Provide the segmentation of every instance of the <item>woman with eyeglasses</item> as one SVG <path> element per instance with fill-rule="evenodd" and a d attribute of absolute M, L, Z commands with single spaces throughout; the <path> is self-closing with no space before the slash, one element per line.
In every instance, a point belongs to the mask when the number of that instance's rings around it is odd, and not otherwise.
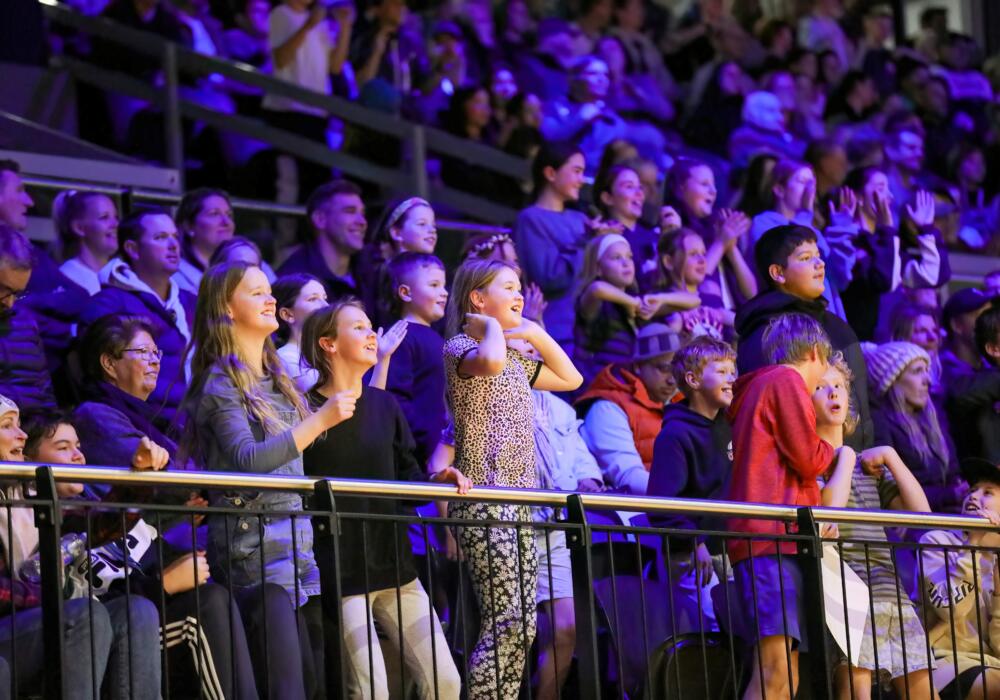
<path fill-rule="evenodd" d="M 131 467 L 136 449 L 144 437 L 150 442 L 153 461 L 161 467 L 175 468 L 173 461 L 177 447 L 176 436 L 172 430 L 161 430 L 154 422 L 156 407 L 146 401 L 156 387 L 163 353 L 157 346 L 152 325 L 147 319 L 137 316 L 110 314 L 92 323 L 80 340 L 77 352 L 82 372 L 83 386 L 80 393 L 87 399 L 76 409 L 73 422 L 81 438 L 81 448 L 91 463 L 106 466 Z"/>

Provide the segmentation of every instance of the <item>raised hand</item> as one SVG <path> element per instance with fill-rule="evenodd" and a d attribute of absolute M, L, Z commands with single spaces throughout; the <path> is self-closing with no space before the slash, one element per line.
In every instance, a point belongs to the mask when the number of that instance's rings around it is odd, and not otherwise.
<path fill-rule="evenodd" d="M 889 227 L 894 227 L 894 220 L 891 205 L 891 195 L 882 195 L 877 192 L 873 194 L 873 202 L 875 209 L 876 221 L 878 225 Z"/>
<path fill-rule="evenodd" d="M 463 332 L 473 338 L 480 340 L 484 338 L 490 325 L 499 323 L 493 318 L 484 314 L 466 313 L 466 321 L 463 327 Z"/>
<path fill-rule="evenodd" d="M 391 326 L 388 331 L 383 332 L 382 328 L 378 328 L 377 339 L 377 358 L 380 363 L 386 358 L 391 356 L 398 348 L 406 335 L 408 327 L 408 322 L 404 320 L 400 320 Z"/>
<path fill-rule="evenodd" d="M 921 227 L 929 226 L 934 223 L 935 213 L 935 203 L 933 195 L 929 191 L 921 190 L 916 193 L 915 197 L 914 206 L 907 205 L 906 210 L 909 217 L 916 227 Z"/>
<path fill-rule="evenodd" d="M 810 180 L 806 185 L 803 192 L 801 205 L 802 209 L 810 212 L 814 211 L 816 196 L 816 180 Z"/>
<path fill-rule="evenodd" d="M 523 316 L 541 322 L 544 312 L 548 305 L 539 286 L 533 282 L 528 284 L 524 291 L 524 301 Z"/>
<path fill-rule="evenodd" d="M 829 204 L 829 211 L 831 220 L 838 214 L 842 215 L 854 220 L 856 216 L 858 208 L 858 199 L 856 193 L 849 187 L 841 187 L 839 190 L 836 203 L 832 198 Z"/>
<path fill-rule="evenodd" d="M 517 339 L 521 339 L 531 343 L 541 329 L 536 322 L 522 316 L 522 321 L 520 325 L 514 328 L 503 331 L 504 338 L 508 341 Z"/>
<path fill-rule="evenodd" d="M 137 470 L 143 471 L 148 470 L 161 470 L 166 467 L 170 460 L 170 456 L 166 449 L 158 445 L 146 436 L 143 436 L 132 458 L 132 467 Z"/>

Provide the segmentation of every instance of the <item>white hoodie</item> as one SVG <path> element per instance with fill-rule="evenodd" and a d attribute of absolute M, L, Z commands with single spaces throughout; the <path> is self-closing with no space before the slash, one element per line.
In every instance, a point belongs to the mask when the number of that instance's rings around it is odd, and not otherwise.
<path fill-rule="evenodd" d="M 141 280 L 126 262 L 118 258 L 114 258 L 99 271 L 99 277 L 102 285 L 114 286 L 129 291 L 147 293 L 161 302 L 165 309 L 172 313 L 177 330 L 182 334 L 187 342 L 191 342 L 191 331 L 184 307 L 179 297 L 180 289 L 176 283 L 171 279 L 169 289 L 168 298 L 164 300 L 160 299 L 159 295 Z"/>

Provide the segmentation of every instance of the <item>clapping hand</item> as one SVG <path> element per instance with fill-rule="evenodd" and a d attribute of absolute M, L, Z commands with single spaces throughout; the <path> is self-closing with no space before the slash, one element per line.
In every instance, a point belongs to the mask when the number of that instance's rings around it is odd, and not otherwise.
<path fill-rule="evenodd" d="M 665 206 L 661 208 L 660 217 L 660 233 L 667 233 L 681 228 L 682 224 L 682 220 L 680 215 L 673 206 Z"/>
<path fill-rule="evenodd" d="M 848 217 L 851 221 L 855 220 L 858 208 L 858 198 L 854 191 L 849 187 L 840 187 L 836 201 L 832 198 L 829 203 L 829 210 L 831 222 L 838 214 Z"/>

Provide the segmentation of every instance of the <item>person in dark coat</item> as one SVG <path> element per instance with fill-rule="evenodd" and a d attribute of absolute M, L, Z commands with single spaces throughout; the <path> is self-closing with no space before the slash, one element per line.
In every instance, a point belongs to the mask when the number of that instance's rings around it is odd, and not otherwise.
<path fill-rule="evenodd" d="M 852 387 L 852 397 L 859 412 L 860 421 L 857 429 L 847 442 L 852 448 L 863 449 L 872 446 L 874 431 L 869 407 L 867 371 L 857 336 L 847 323 L 827 310 L 824 297 L 825 266 L 816 244 L 815 232 L 803 226 L 789 225 L 771 228 L 758 241 L 754 249 L 755 260 L 763 291 L 752 299 L 737 313 L 734 326 L 739 336 L 737 366 L 740 376 L 767 364 L 761 349 L 761 339 L 770 320 L 776 316 L 791 313 L 806 314 L 819 322 L 829 337 L 832 347 L 842 352 L 855 378 Z"/>
<path fill-rule="evenodd" d="M 8 397 L 25 411 L 55 407 L 55 399 L 41 338 L 35 318 L 23 311 L 23 302 L 18 301 L 25 293 L 32 275 L 34 263 L 33 251 L 30 242 L 18 231 L 6 224 L 0 224 L 0 394 Z"/>

